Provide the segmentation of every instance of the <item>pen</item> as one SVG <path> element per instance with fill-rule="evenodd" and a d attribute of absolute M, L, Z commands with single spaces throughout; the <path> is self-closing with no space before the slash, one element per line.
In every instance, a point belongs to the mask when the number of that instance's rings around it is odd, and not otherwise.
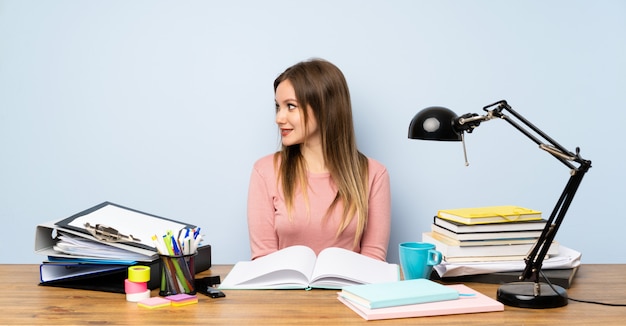
<path fill-rule="evenodd" d="M 473 293 L 459 293 L 459 297 L 464 298 L 471 298 L 477 296 Z"/>
<path fill-rule="evenodd" d="M 190 254 L 189 241 L 189 236 L 190 230 L 189 228 L 185 228 L 184 237 L 181 228 L 181 236 L 179 236 L 179 246 L 181 250 L 184 255 Z"/>
<path fill-rule="evenodd" d="M 194 240 L 194 241 L 191 248 L 192 249 L 191 253 L 193 253 L 197 251 L 197 247 L 198 247 L 200 242 L 201 242 L 203 237 L 202 235 L 198 235 Z"/>
<path fill-rule="evenodd" d="M 165 243 L 166 251 L 165 253 L 169 255 L 174 255 L 171 244 L 171 241 L 166 241 L 167 235 L 165 235 L 161 238 L 164 240 L 161 240 Z"/>
<path fill-rule="evenodd" d="M 158 253 L 161 254 L 166 254 L 167 252 L 168 251 L 164 248 L 164 244 L 158 240 L 160 239 L 155 235 L 153 235 L 152 238 L 152 240 Z"/>
<path fill-rule="evenodd" d="M 174 237 L 173 235 L 171 238 L 173 250 L 175 255 L 181 255 L 181 251 L 179 247 L 178 243 Z"/>

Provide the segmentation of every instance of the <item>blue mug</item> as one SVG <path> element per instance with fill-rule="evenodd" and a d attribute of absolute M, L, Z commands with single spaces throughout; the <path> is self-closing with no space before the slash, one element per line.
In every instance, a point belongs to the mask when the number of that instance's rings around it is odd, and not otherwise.
<path fill-rule="evenodd" d="M 433 244 L 422 242 L 405 242 L 399 244 L 399 257 L 402 271 L 405 280 L 422 278 L 429 279 L 433 266 L 442 262 L 442 256 L 441 252 L 437 251 L 435 245 Z"/>

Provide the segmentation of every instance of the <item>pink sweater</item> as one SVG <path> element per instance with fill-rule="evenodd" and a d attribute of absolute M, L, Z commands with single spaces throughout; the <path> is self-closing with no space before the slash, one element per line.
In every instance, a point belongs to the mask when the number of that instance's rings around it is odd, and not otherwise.
<path fill-rule="evenodd" d="M 357 248 L 353 247 L 356 224 L 356 216 L 342 234 L 336 236 L 343 209 L 342 205 L 338 205 L 327 221 L 323 222 L 327 209 L 336 195 L 336 189 L 329 173 L 314 174 L 309 172 L 308 179 L 309 186 L 308 193 L 310 212 L 309 216 L 302 193 L 297 193 L 290 221 L 282 192 L 277 186 L 277 180 L 273 162 L 273 155 L 268 155 L 258 160 L 254 165 L 250 181 L 247 212 L 252 259 L 257 258 L 293 245 L 305 245 L 313 249 L 317 254 L 326 247 L 341 247 L 381 260 L 385 260 L 390 235 L 391 207 L 389 176 L 385 167 L 374 159 L 369 159 L 369 209 L 367 226 Z"/>

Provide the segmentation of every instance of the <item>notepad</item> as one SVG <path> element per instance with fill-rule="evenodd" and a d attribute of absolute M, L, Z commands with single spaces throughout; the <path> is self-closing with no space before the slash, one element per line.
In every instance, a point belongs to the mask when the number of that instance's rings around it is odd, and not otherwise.
<path fill-rule="evenodd" d="M 171 295 L 164 298 L 171 301 L 171 305 L 175 307 L 181 306 L 198 303 L 198 299 L 196 295 L 192 295 L 181 293 L 182 294 Z"/>
<path fill-rule="evenodd" d="M 167 299 L 160 297 L 151 297 L 153 298 L 146 299 L 138 302 L 138 306 L 139 306 L 150 309 L 154 309 L 158 308 L 171 306 L 171 301 Z"/>
<path fill-rule="evenodd" d="M 349 308 L 366 320 L 375 320 L 401 318 L 419 317 L 445 315 L 488 312 L 504 311 L 503 304 L 462 284 L 446 286 L 456 290 L 460 293 L 469 295 L 467 296 L 462 296 L 454 300 L 414 304 L 375 309 L 370 309 L 354 303 L 338 294 L 338 300 L 345 304 Z"/>
<path fill-rule="evenodd" d="M 344 287 L 340 293 L 342 297 L 348 299 L 352 302 L 363 306 L 367 308 L 373 309 L 437 301 L 453 300 L 458 298 L 459 294 L 457 290 L 426 279 L 414 279 L 401 281 L 371 284 L 356 285 Z"/>

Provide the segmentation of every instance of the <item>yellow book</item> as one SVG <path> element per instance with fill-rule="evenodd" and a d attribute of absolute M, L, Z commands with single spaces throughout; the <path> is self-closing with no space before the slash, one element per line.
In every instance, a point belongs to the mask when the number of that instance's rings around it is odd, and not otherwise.
<path fill-rule="evenodd" d="M 535 210 L 517 206 L 507 205 L 509 206 L 491 206 L 467 208 L 449 209 L 439 210 L 437 216 L 441 218 L 468 225 L 483 224 L 499 223 L 516 222 L 534 220 L 540 220 L 542 217 L 541 212 Z"/>

